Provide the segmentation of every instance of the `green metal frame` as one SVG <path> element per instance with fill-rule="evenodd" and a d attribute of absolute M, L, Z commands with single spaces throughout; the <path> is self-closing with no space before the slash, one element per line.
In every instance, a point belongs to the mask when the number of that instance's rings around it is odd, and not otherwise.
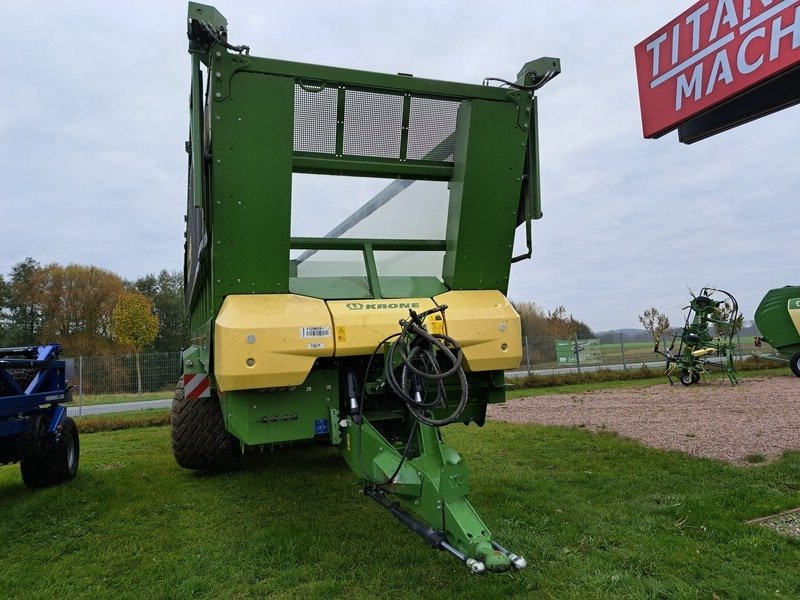
<path fill-rule="evenodd" d="M 463 459 L 455 450 L 444 443 L 439 429 L 420 424 L 416 433 L 416 442 L 420 456 L 403 462 L 400 451 L 388 443 L 381 433 L 368 421 L 358 425 L 347 417 L 340 449 L 350 468 L 360 477 L 371 483 L 384 483 L 399 468 L 396 476 L 384 486 L 400 499 L 403 506 L 434 529 L 444 532 L 452 544 L 468 556 L 481 558 L 491 571 L 508 565 L 491 547 L 492 538 L 488 528 L 466 498 L 470 490 L 468 469 Z"/>
<path fill-rule="evenodd" d="M 730 293 L 719 289 L 703 287 L 698 296 L 693 297 L 688 307 L 684 327 L 674 338 L 670 347 L 666 352 L 658 352 L 667 358 L 665 373 L 672 384 L 672 375 L 677 375 L 683 385 L 691 385 L 699 382 L 702 375 L 708 374 L 708 367 L 719 369 L 726 373 L 732 385 L 736 385 L 738 380 L 733 359 L 733 355 L 736 345 L 733 341 L 739 319 L 738 303 Z M 718 307 L 726 302 L 730 311 L 724 319 Z M 716 337 L 712 336 L 708 328 L 713 325 L 718 329 Z M 724 300 L 714 300 L 712 295 L 716 292 L 724 296 Z M 709 360 L 709 356 L 721 358 L 721 363 Z M 678 341 L 678 349 L 676 353 L 671 352 Z"/>
<path fill-rule="evenodd" d="M 531 255 L 531 220 L 541 217 L 535 89 L 560 71 L 559 59 L 548 58 L 528 63 L 506 87 L 458 83 L 253 57 L 245 46 L 232 46 L 227 39 L 227 20 L 213 7 L 190 2 L 188 28 L 192 65 L 185 285 L 194 345 L 185 354 L 188 370 L 213 372 L 213 323 L 225 297 L 234 294 L 300 294 L 325 299 L 429 297 L 451 290 L 507 290 L 511 262 Z M 406 460 L 394 481 L 385 484 L 408 512 L 444 534 L 456 550 L 491 569 L 508 568 L 510 558 L 495 548 L 488 530 L 468 501 L 469 476 L 462 458 L 442 441 L 440 430 L 414 422 L 404 407 L 399 407 L 379 375 L 364 383 L 369 405 L 357 425 L 349 415 L 342 419 L 344 373 L 367 358 L 320 359 L 303 385 L 288 389 L 235 391 L 219 394 L 227 429 L 246 445 L 268 444 L 324 436 L 337 446 L 352 469 L 367 482 L 381 482 L 400 464 L 405 439 L 413 433 L 418 454 Z M 322 238 L 290 237 L 293 173 L 391 178 L 396 182 Z M 351 227 L 415 180 L 447 181 L 450 187 L 445 239 L 369 239 L 344 237 Z M 368 148 L 348 154 L 348 99 L 360 94 L 400 107 L 395 123 L 398 151 L 390 156 Z M 443 131 L 422 157 L 411 148 L 416 105 L 440 101 L 458 108 L 454 131 Z M 381 276 L 374 253 L 386 251 L 444 252 L 441 276 Z M 366 277 L 297 277 L 298 265 L 320 249 L 360 253 Z M 299 93 L 327 99 L 324 143 L 312 151 L 295 140 L 295 115 Z M 469 373 L 470 399 L 459 420 L 483 425 L 487 403 L 504 401 L 503 372 Z M 528 255 L 512 257 L 515 229 L 525 223 Z M 305 250 L 299 259 L 290 260 L 290 250 Z"/>
<path fill-rule="evenodd" d="M 198 271 L 196 278 L 186 281 L 194 331 L 214 317 L 228 294 L 287 293 L 291 285 L 290 248 L 361 250 L 369 267 L 368 241 L 376 249 L 446 250 L 445 265 L 441 278 L 449 289 L 507 289 L 515 227 L 541 216 L 538 180 L 538 154 L 535 98 L 530 90 L 448 82 L 261 58 L 229 52 L 220 42 L 205 36 L 190 19 L 192 66 L 192 112 L 189 150 L 191 154 L 191 208 L 197 210 L 209 243 L 201 250 L 196 239 L 188 239 L 187 272 Z M 399 240 L 290 239 L 291 173 L 303 173 L 448 181 L 451 188 L 446 240 L 436 240 Z M 345 94 L 351 91 L 390 95 L 403 98 L 403 127 L 400 133 L 400 154 L 395 158 L 343 154 Z M 408 159 L 408 106 L 413 98 L 460 102 L 453 161 Z M 295 89 L 299 85 L 338 90 L 335 151 L 329 154 L 293 150 L 293 124 Z M 190 12 L 221 28 L 227 24 L 215 9 L 190 3 Z M 370 268 L 370 290 L 381 289 L 375 273 Z M 210 301 L 200 302 L 206 285 Z M 559 67 L 556 59 L 547 59 L 555 70 Z M 325 298 L 324 283 L 316 295 Z M 201 65 L 208 67 L 205 81 Z M 529 81 L 523 68 L 521 81 Z"/>

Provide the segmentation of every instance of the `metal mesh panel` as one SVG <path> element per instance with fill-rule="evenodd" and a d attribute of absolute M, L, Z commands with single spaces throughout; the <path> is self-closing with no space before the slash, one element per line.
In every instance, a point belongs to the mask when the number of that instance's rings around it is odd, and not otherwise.
<path fill-rule="evenodd" d="M 403 135 L 403 95 L 346 89 L 345 97 L 342 149 L 344 155 L 399 159 Z M 337 147 L 337 108 L 339 88 L 335 85 L 298 82 L 295 86 L 294 119 L 294 151 L 335 155 Z M 411 97 L 406 155 L 407 160 L 451 161 L 453 152 L 453 135 L 456 129 L 456 121 L 459 101 Z"/>
<path fill-rule="evenodd" d="M 295 84 L 294 116 L 294 151 L 325 153 L 334 154 L 336 147 L 337 88 L 325 87 L 321 88 L 308 84 Z"/>
<path fill-rule="evenodd" d="M 402 96 L 352 90 L 347 90 L 345 100 L 345 125 L 343 149 L 345 155 L 370 156 L 389 158 L 399 158 L 401 145 L 403 101 Z"/>
<path fill-rule="evenodd" d="M 181 352 L 154 353 L 135 355 L 123 355 L 89 356 L 76 358 L 76 375 L 81 385 L 71 381 L 84 394 L 105 394 L 138 393 L 157 391 L 171 391 L 181 374 L 182 368 Z"/>
<path fill-rule="evenodd" d="M 436 160 L 452 160 L 453 148 L 453 139 L 439 147 L 456 129 L 456 121 L 459 102 L 454 101 L 422 98 L 412 98 L 409 123 L 407 158 L 413 160 L 423 159 Z"/>

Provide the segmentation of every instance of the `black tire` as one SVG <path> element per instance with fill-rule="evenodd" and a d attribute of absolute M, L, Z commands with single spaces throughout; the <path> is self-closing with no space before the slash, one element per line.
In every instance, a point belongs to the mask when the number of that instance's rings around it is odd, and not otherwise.
<path fill-rule="evenodd" d="M 241 452 L 238 440 L 226 430 L 219 402 L 215 394 L 210 397 L 187 400 L 184 396 L 184 384 L 181 379 L 176 388 L 171 411 L 171 437 L 173 454 L 179 466 L 189 469 L 208 471 L 224 470 L 234 466 L 241 460 Z"/>
<path fill-rule="evenodd" d="M 692 373 L 687 370 L 683 370 L 680 375 L 680 383 L 685 386 L 689 386 L 694 383 L 694 379 Z"/>
<path fill-rule="evenodd" d="M 794 374 L 798 377 L 800 377 L 800 352 L 799 352 L 792 355 L 789 360 L 789 364 L 790 368 Z"/>
<path fill-rule="evenodd" d="M 695 371 L 691 373 L 691 382 L 694 384 L 700 383 L 701 377 L 700 373 Z"/>
<path fill-rule="evenodd" d="M 27 487 L 38 488 L 60 484 L 75 478 L 78 470 L 80 454 L 80 446 L 78 430 L 73 419 L 66 416 L 60 427 L 57 436 L 46 432 L 47 421 L 46 417 L 38 416 L 24 437 L 20 468 L 23 481 Z"/>

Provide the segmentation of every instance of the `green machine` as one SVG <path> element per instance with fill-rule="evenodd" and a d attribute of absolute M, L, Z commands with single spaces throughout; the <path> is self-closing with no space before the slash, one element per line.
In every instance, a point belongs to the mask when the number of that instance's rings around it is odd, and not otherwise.
<path fill-rule="evenodd" d="M 435 548 L 454 554 L 475 573 L 525 567 L 525 560 L 500 546 L 467 499 L 471 484 L 465 460 L 442 440 L 441 428 L 452 423 L 483 425 L 487 404 L 504 401 L 504 370 L 518 366 L 522 353 L 519 317 L 506 297 L 511 263 L 531 256 L 531 220 L 541 218 L 535 91 L 560 72 L 559 59 L 544 58 L 527 63 L 512 82 L 489 77 L 480 86 L 259 58 L 228 42 L 226 19 L 213 7 L 189 2 L 188 35 L 192 63 L 185 281 L 193 344 L 183 355 L 183 372 L 172 406 L 172 449 L 178 464 L 189 469 L 211 470 L 232 467 L 248 449 L 307 440 L 328 441 L 364 483 L 364 492 Z M 514 235 L 523 226 L 528 251 L 513 257 Z"/>
<path fill-rule="evenodd" d="M 760 347 L 763 340 L 775 348 L 779 355 L 788 360 L 791 370 L 796 376 L 800 377 L 800 286 L 786 286 L 768 291 L 757 308 L 754 317 L 761 336 L 756 338 L 756 345 Z"/>
<path fill-rule="evenodd" d="M 736 385 L 738 381 L 733 359 L 733 353 L 736 347 L 733 337 L 740 326 L 742 320 L 736 299 L 727 291 L 704 286 L 696 297 L 693 293 L 689 306 L 685 307 L 686 315 L 684 327 L 675 335 L 669 347 L 664 351 L 659 351 L 659 338 L 655 339 L 654 351 L 666 358 L 665 374 L 673 385 L 672 375 L 677 375 L 682 385 L 689 386 L 700 382 L 701 376 L 709 373 L 709 368 L 717 369 L 726 373 L 732 385 Z"/>

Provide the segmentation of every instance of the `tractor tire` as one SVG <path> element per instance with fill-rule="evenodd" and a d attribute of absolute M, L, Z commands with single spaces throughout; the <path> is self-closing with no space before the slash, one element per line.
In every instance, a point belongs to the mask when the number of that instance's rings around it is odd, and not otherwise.
<path fill-rule="evenodd" d="M 73 418 L 66 417 L 61 425 L 59 435 L 54 437 L 46 432 L 47 419 L 38 415 L 30 430 L 24 436 L 20 462 L 20 469 L 23 481 L 27 487 L 38 488 L 61 484 L 75 478 L 78 470 L 80 454 L 79 434 Z"/>
<path fill-rule="evenodd" d="M 695 383 L 694 378 L 691 372 L 685 370 L 680 373 L 680 383 L 685 386 L 690 386 Z"/>
<path fill-rule="evenodd" d="M 799 352 L 792 355 L 789 360 L 789 364 L 790 368 L 794 374 L 798 377 L 800 377 L 800 352 Z"/>
<path fill-rule="evenodd" d="M 171 410 L 171 438 L 173 454 L 178 465 L 184 468 L 205 471 L 216 471 L 228 469 L 236 465 L 241 459 L 241 452 L 238 440 L 226 430 L 218 398 L 212 393 L 212 397 L 193 399 L 186 399 L 184 395 L 184 383 L 181 379 L 176 388 Z"/>

